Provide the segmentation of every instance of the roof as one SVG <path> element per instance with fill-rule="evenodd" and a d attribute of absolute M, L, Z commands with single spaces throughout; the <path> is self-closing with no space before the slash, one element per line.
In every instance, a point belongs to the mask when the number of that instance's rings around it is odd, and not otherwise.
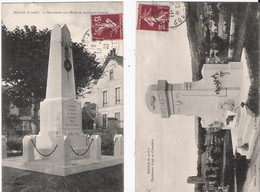
<path fill-rule="evenodd" d="M 112 49 L 106 58 L 102 66 L 102 71 L 104 72 L 105 69 L 109 62 L 113 60 L 116 61 L 119 66 L 123 67 L 123 56 L 120 56 L 116 55 L 115 51 L 117 50 L 113 49 Z M 92 83 L 94 84 L 97 84 L 98 80 L 96 80 Z"/>
<path fill-rule="evenodd" d="M 118 64 L 119 65 L 123 67 L 123 57 L 121 56 L 116 55 L 115 51 L 117 50 L 113 49 L 112 49 L 106 58 L 106 59 L 103 64 L 102 67 L 103 71 L 105 69 L 108 63 L 112 60 L 116 61 Z"/>

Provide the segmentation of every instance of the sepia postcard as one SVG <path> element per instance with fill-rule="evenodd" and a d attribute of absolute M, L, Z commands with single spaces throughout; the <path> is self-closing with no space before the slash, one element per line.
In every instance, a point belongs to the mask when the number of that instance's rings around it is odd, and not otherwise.
<path fill-rule="evenodd" d="M 123 29 L 123 2 L 88 2 L 52 3 L 2 3 L 1 38 L 2 54 L 2 82 L 1 86 L 2 96 L 2 191 L 61 191 L 65 192 L 76 191 L 124 191 L 123 167 L 124 159 L 124 96 Z"/>
<path fill-rule="evenodd" d="M 182 191 L 211 192 L 250 192 L 260 192 L 259 180 L 260 151 L 259 130 L 259 43 L 259 16 L 260 10 L 259 3 L 195 2 L 145 2 L 137 2 L 136 13 L 136 155 L 136 167 L 135 186 L 137 192 L 178 192 Z"/>

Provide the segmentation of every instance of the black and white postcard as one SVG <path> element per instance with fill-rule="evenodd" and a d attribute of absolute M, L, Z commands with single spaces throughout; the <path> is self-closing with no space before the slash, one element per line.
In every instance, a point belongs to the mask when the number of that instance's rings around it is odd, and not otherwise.
<path fill-rule="evenodd" d="M 108 2 L 50 3 L 2 3 L 2 10 L 2 95 L 2 191 L 123 191 L 123 181 L 124 143 L 123 134 L 124 130 L 123 65 L 123 2 Z"/>
<path fill-rule="evenodd" d="M 176 2 L 137 2 L 136 60 L 136 180 L 136 191 L 140 192 L 145 191 L 196 191 L 200 192 L 205 191 L 244 191 L 259 191 L 259 166 L 260 162 L 259 149 L 259 13 L 259 3 L 190 2 L 186 3 Z"/>

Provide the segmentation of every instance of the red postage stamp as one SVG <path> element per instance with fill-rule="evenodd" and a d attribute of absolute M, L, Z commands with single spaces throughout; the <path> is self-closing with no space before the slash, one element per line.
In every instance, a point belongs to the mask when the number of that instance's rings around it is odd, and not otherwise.
<path fill-rule="evenodd" d="M 153 5 L 141 4 L 139 5 L 138 18 L 137 29 L 145 30 L 160 31 L 168 31 L 169 21 L 169 14 L 170 8 L 169 6 L 161 5 Z"/>
<path fill-rule="evenodd" d="M 123 31 L 122 18 L 122 14 L 107 14 L 103 15 L 91 15 L 92 29 L 91 28 L 92 34 L 92 39 L 93 41 L 98 40 L 109 40 L 122 39 L 123 37 Z"/>

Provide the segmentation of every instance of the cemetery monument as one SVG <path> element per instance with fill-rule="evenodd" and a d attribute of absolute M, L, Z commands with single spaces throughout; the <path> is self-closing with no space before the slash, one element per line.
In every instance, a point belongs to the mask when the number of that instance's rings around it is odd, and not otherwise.
<path fill-rule="evenodd" d="M 228 64 L 204 64 L 202 70 L 202 79 L 195 82 L 185 82 L 182 84 L 171 84 L 164 80 L 159 80 L 157 85 L 150 85 L 147 90 L 145 101 L 149 111 L 156 114 L 160 114 L 162 118 L 168 118 L 172 115 L 181 115 L 196 116 L 201 118 L 201 123 L 203 128 L 208 128 L 231 129 L 233 148 L 233 153 L 235 154 L 236 150 L 250 159 L 254 147 L 254 143 L 256 139 L 259 123 L 259 118 L 252 113 L 248 107 L 241 108 L 241 103 L 247 100 L 250 83 L 246 62 L 243 51 L 241 62 L 231 62 Z M 250 147 L 246 150 L 242 147 L 245 145 Z"/>

